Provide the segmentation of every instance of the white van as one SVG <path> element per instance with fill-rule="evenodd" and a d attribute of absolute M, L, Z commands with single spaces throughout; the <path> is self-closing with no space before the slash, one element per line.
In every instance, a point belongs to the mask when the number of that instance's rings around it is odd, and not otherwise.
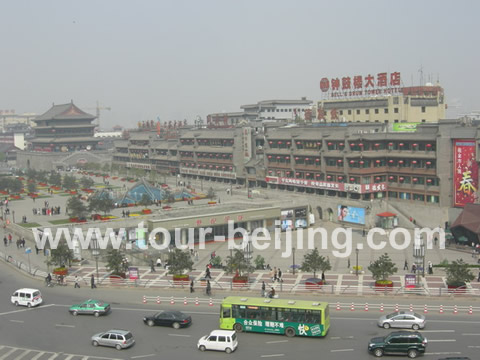
<path fill-rule="evenodd" d="M 37 289 L 26 288 L 22 288 L 15 291 L 11 298 L 11 302 L 17 306 L 22 305 L 22 306 L 33 307 L 40 305 L 43 301 L 40 291 Z"/>
<path fill-rule="evenodd" d="M 236 349 L 238 345 L 237 337 L 235 331 L 223 330 L 214 330 L 208 335 L 204 336 L 200 338 L 197 345 L 198 349 L 202 351 L 209 350 L 225 351 L 226 353 L 230 353 Z"/>

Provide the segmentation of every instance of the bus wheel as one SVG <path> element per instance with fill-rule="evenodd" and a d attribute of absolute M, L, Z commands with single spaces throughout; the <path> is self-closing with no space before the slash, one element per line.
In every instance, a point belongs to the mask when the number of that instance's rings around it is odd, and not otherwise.
<path fill-rule="evenodd" d="M 239 323 L 235 323 L 233 328 L 234 328 L 235 331 L 239 333 L 243 331 L 243 326 Z"/>
<path fill-rule="evenodd" d="M 288 337 L 294 337 L 295 335 L 295 330 L 291 327 L 287 327 L 285 331 L 285 335 Z"/>

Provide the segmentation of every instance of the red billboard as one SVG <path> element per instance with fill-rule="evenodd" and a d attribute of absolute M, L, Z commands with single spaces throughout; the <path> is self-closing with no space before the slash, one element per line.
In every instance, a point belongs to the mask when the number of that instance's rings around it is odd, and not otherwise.
<path fill-rule="evenodd" d="M 455 139 L 453 148 L 454 152 L 454 207 L 463 207 L 468 203 L 474 203 L 477 195 L 478 183 L 478 165 L 476 161 L 476 144 L 474 140 L 463 140 Z"/>

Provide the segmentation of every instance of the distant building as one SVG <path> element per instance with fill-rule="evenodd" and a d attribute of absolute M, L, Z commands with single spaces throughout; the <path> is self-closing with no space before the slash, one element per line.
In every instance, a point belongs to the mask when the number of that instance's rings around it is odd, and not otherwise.
<path fill-rule="evenodd" d="M 310 111 L 311 112 L 313 101 L 307 99 L 304 97 L 299 100 L 270 100 L 260 101 L 256 104 L 244 105 L 240 106 L 244 111 L 245 116 L 256 119 L 265 120 L 281 120 L 294 121 L 297 119 L 308 120 Z"/>

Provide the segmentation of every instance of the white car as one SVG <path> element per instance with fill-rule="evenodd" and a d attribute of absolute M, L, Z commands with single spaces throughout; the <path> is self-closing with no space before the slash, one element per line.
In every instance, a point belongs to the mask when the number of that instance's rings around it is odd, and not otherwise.
<path fill-rule="evenodd" d="M 43 302 L 41 294 L 39 290 L 37 289 L 26 288 L 22 288 L 17 290 L 12 294 L 11 299 L 12 304 L 18 306 L 20 305 L 29 307 L 34 307 L 39 305 Z"/>
<path fill-rule="evenodd" d="M 230 353 L 236 350 L 238 343 L 236 333 L 235 331 L 223 330 L 213 330 L 210 334 L 203 337 L 199 339 L 197 346 L 199 350 L 203 351 L 208 350 L 225 351 L 226 353 Z"/>

